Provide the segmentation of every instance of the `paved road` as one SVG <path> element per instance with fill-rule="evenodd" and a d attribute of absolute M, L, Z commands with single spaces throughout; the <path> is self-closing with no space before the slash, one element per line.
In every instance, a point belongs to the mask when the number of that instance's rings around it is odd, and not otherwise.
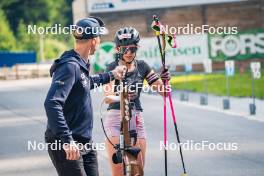
<path fill-rule="evenodd" d="M 225 113 L 218 111 L 180 102 L 175 98 L 174 104 L 179 125 L 179 129 L 182 141 L 186 143 L 192 141 L 199 144 L 203 141 L 208 141 L 215 144 L 220 143 L 235 143 L 239 149 L 232 151 L 211 151 L 207 148 L 201 151 L 195 150 L 184 150 L 186 166 L 190 176 L 264 176 L 264 135 L 263 131 L 264 127 L 264 123 L 259 121 L 251 120 L 235 114 Z M 0 176 L 55 176 L 56 174 L 45 151 L 27 151 L 28 141 L 43 142 L 43 132 L 45 128 L 46 119 L 43 107 L 43 103 L 49 84 L 49 80 L 45 79 L 30 81 L 0 82 L 0 145 Z M 163 138 L 162 109 L 161 110 L 162 102 L 160 97 L 151 95 L 143 95 L 144 116 L 148 137 L 148 148 L 145 172 L 147 176 L 160 176 L 164 175 L 163 166 L 164 161 L 163 156 L 163 151 L 160 151 L 160 142 Z M 99 143 L 104 141 L 104 138 L 99 119 L 99 106 L 101 99 L 101 95 L 97 93 L 93 93 L 93 101 L 95 113 L 94 135 L 95 141 Z M 169 175 L 180 175 L 182 172 L 179 154 L 177 151 L 169 150 L 168 155 Z M 105 151 L 99 151 L 99 157 L 100 171 L 102 176 L 110 176 L 108 164 Z M 169 135 L 168 137 L 171 148 L 176 141 L 174 129 L 169 118 Z"/>

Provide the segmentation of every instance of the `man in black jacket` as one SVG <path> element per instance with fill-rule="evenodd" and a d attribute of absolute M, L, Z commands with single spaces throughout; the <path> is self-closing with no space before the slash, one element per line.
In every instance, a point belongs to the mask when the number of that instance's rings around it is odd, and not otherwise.
<path fill-rule="evenodd" d="M 89 73 L 90 68 L 89 61 L 89 57 L 94 54 L 100 43 L 100 37 L 103 33 L 105 31 L 104 24 L 99 18 L 91 17 L 78 21 L 75 29 L 74 36 L 76 40 L 74 49 L 63 53 L 61 57 L 55 61 L 51 68 L 50 73 L 53 79 L 44 104 L 48 120 L 47 129 L 45 133 L 45 140 L 48 144 L 48 153 L 57 171 L 59 176 L 98 176 L 98 165 L 96 151 L 91 148 L 81 155 L 77 143 L 83 144 L 83 146 L 92 143 L 93 113 L 90 91 L 92 89 L 96 86 L 108 83 L 114 79 L 120 79 L 124 76 L 125 68 L 121 65 L 111 72 L 103 73 L 90 76 Z M 51 146 L 54 143 L 63 145 L 62 149 L 53 150 Z"/>

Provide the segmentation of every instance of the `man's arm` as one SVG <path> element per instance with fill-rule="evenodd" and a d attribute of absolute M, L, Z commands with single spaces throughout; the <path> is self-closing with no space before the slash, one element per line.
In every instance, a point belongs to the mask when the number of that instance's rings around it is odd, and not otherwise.
<path fill-rule="evenodd" d="M 114 70 L 107 72 L 95 75 L 90 76 L 90 87 L 91 85 L 90 89 L 92 89 L 100 86 L 106 84 L 115 79 L 122 79 L 124 76 L 126 72 L 126 67 L 124 66 L 117 66 Z"/>
<path fill-rule="evenodd" d="M 59 67 L 53 75 L 53 78 L 51 86 L 48 93 L 44 104 L 46 112 L 48 119 L 48 123 L 49 127 L 53 133 L 61 139 L 63 143 L 69 143 L 73 141 L 72 134 L 66 122 L 63 112 L 63 107 L 68 96 L 75 82 L 76 78 L 75 79 L 76 71 L 76 66 L 73 64 L 69 63 L 65 63 Z"/>
<path fill-rule="evenodd" d="M 114 80 L 115 76 L 114 78 L 114 75 L 112 71 L 108 72 L 102 73 L 99 74 L 93 75 L 90 76 L 90 89 L 93 89 L 105 84 L 109 83 L 110 81 Z"/>

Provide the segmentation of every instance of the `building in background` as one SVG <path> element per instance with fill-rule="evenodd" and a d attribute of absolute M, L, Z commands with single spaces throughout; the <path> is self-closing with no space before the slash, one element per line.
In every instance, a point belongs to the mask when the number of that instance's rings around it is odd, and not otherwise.
<path fill-rule="evenodd" d="M 139 56 L 144 59 L 157 69 L 160 65 L 159 58 L 157 54 L 157 48 L 152 29 L 150 27 L 152 20 L 152 15 L 155 14 L 159 16 L 161 21 L 169 26 L 174 27 L 185 26 L 192 23 L 195 26 L 201 26 L 205 24 L 211 26 L 238 27 L 238 30 L 242 32 L 232 37 L 224 36 L 220 36 L 221 40 L 215 43 L 215 36 L 207 35 L 185 35 L 177 37 L 178 47 L 175 51 L 168 51 L 168 63 L 179 71 L 183 69 L 182 65 L 187 64 L 193 64 L 193 70 L 201 70 L 203 61 L 210 59 L 214 61 L 213 65 L 214 69 L 222 69 L 224 66 L 223 60 L 233 59 L 236 60 L 238 65 L 247 67 L 250 59 L 260 59 L 264 58 L 264 29 L 264 1 L 262 0 L 193 0 L 187 0 L 183 1 L 173 0 L 165 0 L 161 1 L 151 0 L 74 0 L 72 5 L 73 9 L 73 15 L 75 23 L 78 19 L 90 16 L 99 16 L 104 20 L 110 32 L 108 36 L 104 37 L 104 41 L 109 42 L 105 45 L 110 45 L 115 33 L 120 27 L 127 26 L 133 26 L 140 32 L 142 40 L 140 49 Z M 95 56 L 95 61 L 96 69 L 104 68 L 105 65 L 112 60 L 110 52 L 114 51 L 113 46 L 104 46 L 100 48 L 101 52 Z"/>

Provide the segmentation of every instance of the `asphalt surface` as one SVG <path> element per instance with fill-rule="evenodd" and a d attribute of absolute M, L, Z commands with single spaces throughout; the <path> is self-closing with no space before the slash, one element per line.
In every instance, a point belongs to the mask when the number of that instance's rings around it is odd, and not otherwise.
<path fill-rule="evenodd" d="M 186 167 L 189 176 L 264 176 L 264 122 L 253 119 L 257 117 L 248 117 L 241 114 L 229 112 L 222 112 L 221 107 L 217 110 L 214 108 L 203 107 L 196 104 L 179 102 L 177 96 L 174 97 L 174 103 L 180 135 L 182 142 L 186 144 L 190 143 L 199 144 L 203 141 L 207 144 L 210 142 L 212 147 L 218 143 L 225 143 L 227 149 L 231 149 L 229 145 L 233 144 L 237 150 L 211 150 L 207 147 L 202 150 L 183 150 Z M 28 141 L 40 143 L 44 142 L 44 132 L 46 124 L 46 119 L 43 104 L 49 85 L 50 80 L 46 79 L 38 79 L 40 80 L 16 81 L 0 82 L 0 174 L 2 176 L 55 176 L 56 173 L 45 150 L 28 150 Z M 146 176 L 164 176 L 164 153 L 160 148 L 160 143 L 163 139 L 163 128 L 162 97 L 151 95 L 142 95 L 142 102 L 144 109 L 143 116 L 144 116 L 148 139 L 145 173 Z M 175 148 L 176 139 L 173 124 L 168 112 L 168 138 L 170 146 L 168 153 L 168 164 L 169 176 L 182 174 L 182 171 L 179 152 Z M 104 142 L 104 137 L 99 118 L 99 110 L 102 97 L 101 93 L 92 93 L 93 97 L 93 103 L 95 114 L 94 130 L 93 134 L 95 142 L 99 143 Z M 105 151 L 99 151 L 98 153 L 100 176 L 110 176 L 109 167 Z M 258 117 L 264 116 L 264 114 L 258 114 Z"/>

